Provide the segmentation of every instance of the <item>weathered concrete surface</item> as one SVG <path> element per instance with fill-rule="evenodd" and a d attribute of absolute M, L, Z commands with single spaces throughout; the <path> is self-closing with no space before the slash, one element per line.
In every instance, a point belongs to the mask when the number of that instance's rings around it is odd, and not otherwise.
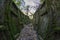
<path fill-rule="evenodd" d="M 20 34 L 20 37 L 16 40 L 38 40 L 37 34 L 35 30 L 34 29 L 32 24 L 27 24 L 29 25 L 24 25 L 24 28 L 22 30 Z"/>

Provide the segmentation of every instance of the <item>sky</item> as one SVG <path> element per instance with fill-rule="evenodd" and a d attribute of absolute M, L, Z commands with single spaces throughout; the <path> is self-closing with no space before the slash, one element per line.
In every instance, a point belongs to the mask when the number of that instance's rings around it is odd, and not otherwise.
<path fill-rule="evenodd" d="M 33 18 L 33 14 L 34 14 L 41 3 L 40 0 L 17 0 L 14 2 L 16 3 L 20 1 L 22 3 L 17 7 L 20 8 L 21 11 L 26 15 L 29 16 L 30 20 L 31 19 Z M 28 11 L 28 15 L 27 14 L 27 8 L 29 5 Z"/>
<path fill-rule="evenodd" d="M 22 0 L 21 3 L 20 9 L 22 10 L 25 15 L 27 15 L 26 12 L 27 14 L 27 6 L 29 6 L 28 10 L 29 8 L 28 14 L 28 16 L 34 14 L 40 3 L 40 0 Z"/>

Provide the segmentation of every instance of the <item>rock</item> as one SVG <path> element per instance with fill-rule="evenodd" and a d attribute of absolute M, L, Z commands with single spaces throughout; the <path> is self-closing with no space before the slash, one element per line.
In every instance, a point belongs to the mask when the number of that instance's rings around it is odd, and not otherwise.
<path fill-rule="evenodd" d="M 24 25 L 24 27 L 21 31 L 20 36 L 17 40 L 38 40 L 36 31 L 34 29 L 32 24 L 27 24 L 29 25 Z"/>

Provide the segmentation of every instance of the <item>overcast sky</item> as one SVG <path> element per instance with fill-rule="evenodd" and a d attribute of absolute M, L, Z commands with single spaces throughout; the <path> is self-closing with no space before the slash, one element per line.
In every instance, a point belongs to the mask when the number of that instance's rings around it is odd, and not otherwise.
<path fill-rule="evenodd" d="M 31 15 L 31 13 L 34 14 L 40 3 L 40 0 L 22 0 L 21 3 L 20 10 L 21 8 L 25 15 L 27 11 L 26 8 L 28 5 L 29 7 L 28 15 Z"/>

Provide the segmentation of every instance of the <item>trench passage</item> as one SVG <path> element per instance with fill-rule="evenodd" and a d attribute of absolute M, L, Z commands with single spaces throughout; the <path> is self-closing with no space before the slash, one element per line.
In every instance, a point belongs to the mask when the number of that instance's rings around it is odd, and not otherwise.
<path fill-rule="evenodd" d="M 24 28 L 21 30 L 19 38 L 16 39 L 18 40 L 38 40 L 37 34 L 35 30 L 34 29 L 33 25 L 31 24 L 27 24 L 29 25 L 24 25 Z"/>

